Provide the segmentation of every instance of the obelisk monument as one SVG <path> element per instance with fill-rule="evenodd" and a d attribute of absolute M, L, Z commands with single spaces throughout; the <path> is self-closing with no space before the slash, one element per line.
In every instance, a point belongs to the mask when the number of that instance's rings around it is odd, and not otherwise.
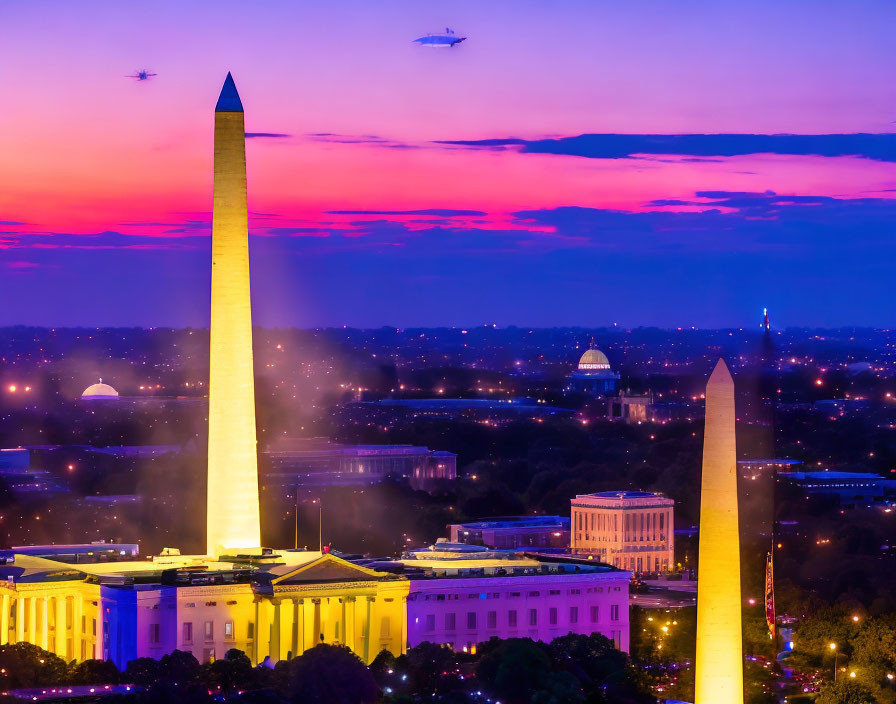
<path fill-rule="evenodd" d="M 228 73 L 215 109 L 214 144 L 214 190 L 212 244 L 207 513 L 207 554 L 218 557 L 225 551 L 257 548 L 261 545 L 259 506 L 249 264 L 244 113 L 232 76 Z"/>
<path fill-rule="evenodd" d="M 725 362 L 720 359 L 710 377 L 705 392 L 705 422 L 700 512 L 697 597 L 697 621 L 695 683 L 695 704 L 743 704 L 743 675 L 740 566 L 735 428 L 734 383 Z"/>

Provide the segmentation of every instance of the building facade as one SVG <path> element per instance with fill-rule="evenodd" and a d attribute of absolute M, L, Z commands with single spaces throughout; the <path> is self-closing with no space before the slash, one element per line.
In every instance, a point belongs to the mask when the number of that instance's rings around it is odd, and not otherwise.
<path fill-rule="evenodd" d="M 404 478 L 415 488 L 426 490 L 442 482 L 456 479 L 456 454 L 444 451 L 433 451 L 426 447 L 405 445 L 345 445 L 321 438 L 283 440 L 264 453 L 271 470 L 262 478 L 265 484 L 286 486 L 307 485 L 311 486 L 332 485 L 373 484 L 388 478 Z"/>
<path fill-rule="evenodd" d="M 571 550 L 575 553 L 590 554 L 611 565 L 638 573 L 658 573 L 667 571 L 674 566 L 674 501 L 662 495 L 646 492 L 620 491 L 578 495 L 571 502 Z"/>
<path fill-rule="evenodd" d="M 151 560 L 68 564 L 45 557 L 18 555 L 0 567 L 4 579 L 0 583 L 0 644 L 29 642 L 57 654 L 65 660 L 108 659 L 121 669 L 138 657 L 160 658 L 176 649 L 192 653 L 200 662 L 213 661 L 234 647 L 244 651 L 254 664 L 294 657 L 319 643 L 343 644 L 368 663 L 384 648 L 399 656 L 407 642 L 405 604 L 410 582 L 401 576 L 362 567 L 329 554 L 284 552 L 266 555 L 267 565 L 228 563 L 187 556 L 162 557 Z"/>
<path fill-rule="evenodd" d="M 508 516 L 461 524 L 452 524 L 448 526 L 450 543 L 480 545 L 487 547 L 502 549 L 527 548 L 566 548 L 570 543 L 570 518 L 558 516 Z"/>
<path fill-rule="evenodd" d="M 549 556 L 496 556 L 487 552 L 458 558 L 430 556 L 419 552 L 415 559 L 404 561 L 405 566 L 417 569 L 408 573 L 410 588 L 407 603 L 408 639 L 410 647 L 425 641 L 447 644 L 457 650 L 471 651 L 477 644 L 492 638 L 528 638 L 548 642 L 563 635 L 600 633 L 613 641 L 617 648 L 627 651 L 629 647 L 629 586 L 631 573 L 603 565 Z"/>

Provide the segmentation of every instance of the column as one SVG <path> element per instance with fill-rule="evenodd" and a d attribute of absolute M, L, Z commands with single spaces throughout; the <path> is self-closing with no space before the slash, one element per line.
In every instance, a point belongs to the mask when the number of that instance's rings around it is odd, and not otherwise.
<path fill-rule="evenodd" d="M 345 636 L 344 641 L 346 646 L 354 652 L 356 647 L 355 619 L 356 599 L 354 596 L 346 597 L 348 604 L 346 609 L 344 609 L 345 617 Z"/>
<path fill-rule="evenodd" d="M 81 659 L 82 640 L 84 635 L 82 631 L 83 625 L 83 595 L 79 593 L 74 596 L 73 601 L 72 635 L 73 643 L 73 657 L 77 660 Z"/>
<path fill-rule="evenodd" d="M 293 658 L 302 654 L 304 621 L 303 616 L 302 599 L 292 598 L 292 605 L 293 616 L 292 625 L 291 650 Z"/>
<path fill-rule="evenodd" d="M 365 611 L 364 634 L 364 648 L 363 659 L 366 665 L 371 662 L 371 638 L 372 634 L 371 613 L 371 605 L 374 598 L 369 596 L 365 598 L 366 613 Z"/>
<path fill-rule="evenodd" d="M 15 636 L 15 642 L 23 642 L 25 639 L 25 602 L 23 596 L 17 596 L 16 601 L 16 613 Z"/>
<path fill-rule="evenodd" d="M 0 613 L 0 645 L 7 645 L 9 638 L 9 624 L 10 602 L 10 598 L 9 594 L 4 593 L 2 597 L 2 605 L 0 605 L 2 609 L 2 613 Z"/>
<path fill-rule="evenodd" d="M 28 633 L 26 637 L 27 641 L 33 644 L 37 644 L 38 639 L 36 626 L 37 616 L 37 604 L 35 596 L 28 598 Z"/>
<path fill-rule="evenodd" d="M 55 618 L 55 653 L 63 659 L 67 659 L 66 647 L 67 633 L 67 620 L 66 597 L 58 594 L 55 598 L 56 613 Z"/>
<path fill-rule="evenodd" d="M 380 643 L 380 623 L 381 615 L 377 606 L 376 597 L 368 597 L 368 628 L 370 648 L 369 652 L 369 656 L 371 660 L 377 656 L 381 650 Z"/>
<path fill-rule="evenodd" d="M 41 618 L 40 647 L 45 650 L 49 650 L 49 634 L 48 607 L 49 597 L 44 595 L 41 599 Z"/>
<path fill-rule="evenodd" d="M 347 621 L 346 617 L 347 607 L 346 601 L 348 597 L 342 597 L 340 600 L 340 630 L 341 642 L 345 645 L 347 645 L 347 630 L 346 625 Z"/>
<path fill-rule="evenodd" d="M 279 661 L 281 656 L 281 600 L 279 599 L 272 599 L 271 604 L 273 608 L 273 621 L 271 631 L 271 644 L 270 646 L 271 660 L 275 663 Z"/>
<path fill-rule="evenodd" d="M 257 604 L 256 637 L 257 647 L 257 659 L 258 663 L 262 662 L 266 656 L 270 655 L 271 643 L 271 625 L 268 604 L 267 600 L 260 598 Z"/>
<path fill-rule="evenodd" d="M 321 639 L 321 598 L 315 598 L 311 600 L 313 605 L 313 627 L 312 631 L 313 635 L 313 640 L 311 646 L 311 648 L 322 642 Z"/>

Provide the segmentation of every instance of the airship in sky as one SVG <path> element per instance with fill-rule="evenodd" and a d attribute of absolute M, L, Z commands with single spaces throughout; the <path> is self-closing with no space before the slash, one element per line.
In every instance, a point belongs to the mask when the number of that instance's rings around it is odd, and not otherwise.
<path fill-rule="evenodd" d="M 413 40 L 422 46 L 434 48 L 450 48 L 459 43 L 465 41 L 466 37 L 458 37 L 452 29 L 446 28 L 444 34 L 429 34 L 423 37 Z"/>

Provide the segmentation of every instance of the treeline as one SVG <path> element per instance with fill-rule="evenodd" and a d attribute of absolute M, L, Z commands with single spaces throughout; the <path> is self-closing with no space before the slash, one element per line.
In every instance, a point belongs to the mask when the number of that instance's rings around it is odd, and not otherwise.
<path fill-rule="evenodd" d="M 257 704 L 353 704 L 435 702 L 458 704 L 501 701 L 507 704 L 610 704 L 653 704 L 656 700 L 625 654 L 616 649 L 611 641 L 597 633 L 590 636 L 569 634 L 547 644 L 526 639 L 488 640 L 471 653 L 456 652 L 447 646 L 425 642 L 397 657 L 383 650 L 368 667 L 350 650 L 341 646 L 320 644 L 294 659 L 254 666 L 241 650 L 231 649 L 219 660 L 201 665 L 191 653 L 176 650 L 160 659 L 138 658 L 120 672 L 111 661 L 90 660 L 69 664 L 53 654 L 27 643 L 0 646 L 0 692 L 11 693 L 16 689 L 65 685 L 133 685 L 132 692 L 112 694 L 102 700 L 114 704 L 199 704 L 224 701 Z M 20 701 L 11 696 L 0 696 L 0 702 Z"/>

